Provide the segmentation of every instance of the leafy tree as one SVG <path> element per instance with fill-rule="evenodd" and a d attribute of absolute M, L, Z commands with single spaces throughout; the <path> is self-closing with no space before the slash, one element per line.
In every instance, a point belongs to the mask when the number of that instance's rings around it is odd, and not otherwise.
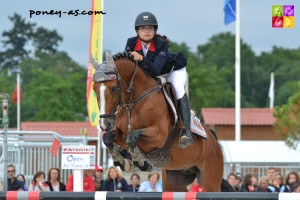
<path fill-rule="evenodd" d="M 25 48 L 25 47 L 29 42 L 33 35 L 33 33 L 35 25 L 34 23 L 26 22 L 20 15 L 16 14 L 12 15 L 14 16 L 9 17 L 10 21 L 13 23 L 13 27 L 11 30 L 2 32 L 2 35 L 4 39 L 5 38 L 2 42 L 5 49 L 6 48 L 5 52 L 1 52 L 0 55 L 0 69 L 3 68 L 12 68 L 17 66 L 23 59 L 28 57 L 30 52 L 30 51 Z"/>
<path fill-rule="evenodd" d="M 291 96 L 288 100 L 288 103 L 283 105 L 279 107 L 279 106 L 276 107 L 274 113 L 274 117 L 278 119 L 276 121 L 275 124 L 275 129 L 285 140 L 288 145 L 294 148 L 296 148 L 299 143 L 300 139 L 300 82 L 298 82 L 298 91 Z"/>
<path fill-rule="evenodd" d="M 41 52 L 51 54 L 55 54 L 57 51 L 57 49 L 60 41 L 61 42 L 63 40 L 62 36 L 59 35 L 56 30 L 53 30 L 51 31 L 42 27 L 38 27 L 35 31 L 33 39 L 33 43 L 36 49 L 35 51 L 37 52 Z"/>

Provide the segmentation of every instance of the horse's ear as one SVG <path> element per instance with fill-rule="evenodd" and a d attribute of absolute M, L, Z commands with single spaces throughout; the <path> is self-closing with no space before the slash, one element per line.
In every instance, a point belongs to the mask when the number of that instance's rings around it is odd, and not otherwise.
<path fill-rule="evenodd" d="M 107 52 L 106 53 L 106 61 L 109 67 L 110 67 L 114 68 L 115 66 L 114 60 L 111 54 Z"/>
<path fill-rule="evenodd" d="M 100 64 L 95 60 L 92 54 L 90 54 L 90 61 L 95 70 L 99 67 Z"/>

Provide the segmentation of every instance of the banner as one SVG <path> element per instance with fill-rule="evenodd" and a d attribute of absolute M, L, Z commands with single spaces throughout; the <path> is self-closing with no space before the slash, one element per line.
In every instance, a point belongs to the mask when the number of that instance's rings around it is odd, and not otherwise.
<path fill-rule="evenodd" d="M 100 63 L 102 62 L 102 32 L 103 16 L 102 14 L 98 14 L 96 15 L 91 15 L 91 26 L 90 43 L 90 47 L 89 54 L 92 54 L 97 62 Z M 99 122 L 99 109 L 97 103 L 96 93 L 93 90 L 93 83 L 92 81 L 93 75 L 95 71 L 92 66 L 89 59 L 88 60 L 88 66 L 87 83 L 86 96 L 88 113 L 90 124 L 93 126 L 97 126 Z M 92 0 L 92 10 L 95 11 L 101 11 L 103 10 L 102 5 L 103 7 L 102 0 Z M 88 58 L 90 57 L 88 54 Z"/>

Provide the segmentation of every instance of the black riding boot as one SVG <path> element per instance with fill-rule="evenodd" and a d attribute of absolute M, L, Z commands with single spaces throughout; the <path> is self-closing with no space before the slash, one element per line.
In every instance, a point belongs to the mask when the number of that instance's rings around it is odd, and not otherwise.
<path fill-rule="evenodd" d="M 176 100 L 178 101 L 178 110 L 181 116 L 183 123 L 184 126 L 181 131 L 179 142 L 179 147 L 183 149 L 190 145 L 192 145 L 194 142 L 191 131 L 190 130 L 191 117 L 191 113 L 188 99 L 187 94 L 183 94 L 185 95 L 180 99 Z"/>

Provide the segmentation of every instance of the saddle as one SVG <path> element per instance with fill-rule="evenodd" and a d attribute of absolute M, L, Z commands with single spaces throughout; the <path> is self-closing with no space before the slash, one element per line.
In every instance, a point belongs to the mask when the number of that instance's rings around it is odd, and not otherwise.
<path fill-rule="evenodd" d="M 183 125 L 182 119 L 178 111 L 178 109 L 177 100 L 174 92 L 173 91 L 171 84 L 167 82 L 165 76 L 164 75 L 157 77 L 157 79 L 162 86 L 163 93 L 168 104 L 173 113 L 174 119 L 173 125 L 174 123 L 174 126 L 178 120 L 179 125 L 180 129 L 181 127 L 182 129 Z M 190 129 L 194 134 L 202 137 L 206 139 L 207 137 L 207 135 L 204 128 L 202 127 L 200 119 L 196 116 L 195 111 L 191 110 L 191 120 Z"/>

